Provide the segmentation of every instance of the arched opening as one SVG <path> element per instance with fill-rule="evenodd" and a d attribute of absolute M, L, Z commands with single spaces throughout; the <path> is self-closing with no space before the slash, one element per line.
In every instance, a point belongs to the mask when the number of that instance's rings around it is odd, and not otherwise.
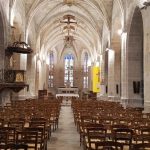
<path fill-rule="evenodd" d="M 143 24 L 142 15 L 139 8 L 136 8 L 134 12 L 130 28 L 129 36 L 128 41 L 128 95 L 129 99 L 132 99 L 128 102 L 132 102 L 132 104 L 134 100 L 136 102 L 133 104 L 143 104 L 144 100 L 142 99 L 144 98 L 143 91 L 143 53 Z"/>

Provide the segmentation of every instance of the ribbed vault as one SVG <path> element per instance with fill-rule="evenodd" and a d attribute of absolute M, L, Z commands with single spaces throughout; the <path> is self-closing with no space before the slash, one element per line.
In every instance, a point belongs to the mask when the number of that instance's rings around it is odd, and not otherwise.
<path fill-rule="evenodd" d="M 91 57 L 96 57 L 94 56 L 96 53 L 100 53 L 102 33 L 103 28 L 104 24 L 110 31 L 111 21 L 111 17 L 113 4 L 113 0 L 71 0 L 67 1 L 63 0 L 42 0 L 44 1 L 36 0 L 26 0 L 27 20 L 26 33 L 26 37 L 28 41 L 28 36 L 33 30 L 33 26 L 35 27 L 36 25 L 36 33 L 32 33 L 35 34 L 37 39 L 41 38 L 40 39 L 40 48 L 44 45 L 46 51 L 50 51 L 52 49 L 56 47 L 60 47 L 60 51 L 63 50 L 65 42 L 64 40 L 68 33 L 68 30 L 63 30 L 66 25 L 65 23 L 61 23 L 62 20 L 65 15 L 70 15 L 74 16 L 77 23 L 78 24 L 71 24 L 75 30 L 70 30 L 68 35 L 73 36 L 74 41 L 73 42 L 74 46 L 78 48 L 80 44 L 80 48 L 87 49 L 91 55 Z M 70 3 L 68 6 L 67 2 Z"/>

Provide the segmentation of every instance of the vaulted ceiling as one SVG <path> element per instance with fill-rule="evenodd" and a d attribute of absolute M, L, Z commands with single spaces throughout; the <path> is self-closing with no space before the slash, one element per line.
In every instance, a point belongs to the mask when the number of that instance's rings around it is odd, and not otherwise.
<path fill-rule="evenodd" d="M 102 31 L 104 24 L 109 30 L 112 16 L 113 0 L 26 0 L 26 5 L 27 17 L 27 32 L 29 32 L 33 29 L 31 27 L 34 23 L 34 27 L 36 24 L 36 28 L 37 38 L 39 38 L 40 36 L 41 46 L 44 45 L 46 49 L 58 48 L 61 49 L 63 48 L 65 36 L 67 36 L 68 34 L 68 29 L 64 30 L 64 26 L 68 25 L 67 24 L 62 22 L 67 20 L 63 18 L 66 15 L 71 15 L 75 17 L 75 20 L 72 20 L 77 22 L 77 24 L 70 23 L 70 25 L 74 28 L 73 30 L 69 29 L 69 35 L 69 36 L 73 36 L 74 41 L 73 41 L 77 49 L 84 48 L 91 49 L 96 48 L 94 49 L 98 49 L 98 44 L 100 47 L 99 41 L 101 41 Z"/>
<path fill-rule="evenodd" d="M 63 50 L 66 42 L 67 36 L 71 36 L 75 49 L 79 50 L 83 49 L 87 49 L 90 53 L 94 54 L 99 53 L 102 49 L 103 43 L 102 39 L 104 34 L 110 36 L 107 34 L 114 35 L 111 32 L 112 28 L 112 24 L 116 21 L 119 25 L 118 29 L 120 28 L 121 20 L 119 17 L 119 22 L 116 20 L 117 16 L 120 17 L 124 20 L 123 11 L 125 4 L 127 8 L 133 5 L 131 4 L 137 2 L 137 5 L 142 6 L 144 0 L 137 0 L 133 1 L 129 0 L 20 0 L 25 7 L 26 15 L 26 23 L 25 27 L 26 31 L 25 32 L 26 39 L 29 43 L 33 43 L 30 41 L 35 41 L 35 47 L 41 50 L 43 48 L 48 51 L 53 49 L 58 50 Z M 72 19 L 64 18 L 67 16 L 72 16 Z M 104 33 L 104 29 L 108 31 L 108 33 Z M 18 4 L 18 0 L 11 0 L 14 1 Z M 69 23 L 71 22 L 77 22 L 75 23 Z"/>

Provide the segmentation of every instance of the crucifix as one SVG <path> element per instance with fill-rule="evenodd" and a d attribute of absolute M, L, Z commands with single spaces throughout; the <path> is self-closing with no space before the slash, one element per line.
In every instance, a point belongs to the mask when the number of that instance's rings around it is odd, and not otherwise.
<path fill-rule="evenodd" d="M 66 23 L 68 25 L 73 24 L 77 24 L 76 19 L 75 21 L 75 16 L 71 15 L 66 15 L 64 16 L 63 17 L 63 21 L 60 21 L 60 23 Z"/>

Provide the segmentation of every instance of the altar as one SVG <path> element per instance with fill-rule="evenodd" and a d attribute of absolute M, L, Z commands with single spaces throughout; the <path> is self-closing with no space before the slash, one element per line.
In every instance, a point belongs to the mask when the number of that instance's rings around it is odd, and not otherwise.
<path fill-rule="evenodd" d="M 74 97 L 78 98 L 79 96 L 79 91 L 77 87 L 65 88 L 67 87 L 59 87 L 57 90 L 56 98 L 61 97 Z"/>

